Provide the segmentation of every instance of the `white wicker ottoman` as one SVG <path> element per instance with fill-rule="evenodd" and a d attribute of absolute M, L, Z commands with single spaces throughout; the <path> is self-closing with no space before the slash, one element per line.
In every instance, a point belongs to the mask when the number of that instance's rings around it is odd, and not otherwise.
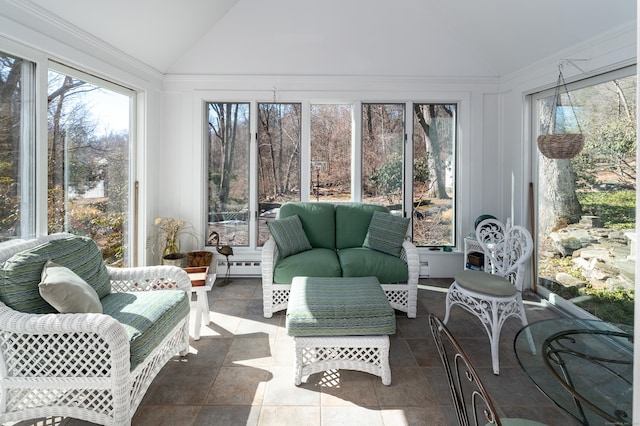
<path fill-rule="evenodd" d="M 373 277 L 346 277 L 342 278 L 296 277 L 292 282 L 286 318 L 287 333 L 294 337 L 295 357 L 295 384 L 300 385 L 304 376 L 331 369 L 347 369 L 360 371 L 380 376 L 384 385 L 391 384 L 391 373 L 389 363 L 389 334 L 394 334 L 396 325 L 394 311 L 377 279 Z"/>

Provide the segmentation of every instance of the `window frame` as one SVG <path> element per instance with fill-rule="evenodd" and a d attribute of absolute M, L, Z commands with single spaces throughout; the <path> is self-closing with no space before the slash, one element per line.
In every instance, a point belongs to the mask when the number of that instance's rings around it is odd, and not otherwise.
<path fill-rule="evenodd" d="M 531 181 L 536 190 L 534 196 L 534 205 L 538 206 L 538 190 L 540 183 L 540 164 L 538 152 L 537 139 L 540 133 L 540 128 L 538 121 L 540 113 L 538 107 L 540 100 L 555 95 L 555 83 L 553 86 L 527 95 L 526 105 L 528 109 L 529 131 L 531 139 L 530 153 L 531 161 Z M 605 83 L 613 80 L 637 75 L 637 65 L 634 64 L 576 80 L 567 82 L 566 87 L 569 92 Z M 543 286 L 538 286 L 536 281 L 533 285 L 533 290 L 553 305 L 575 316 L 595 319 L 599 319 L 573 303 L 557 295 Z M 539 279 L 538 270 L 540 252 L 537 235 L 534 242 L 534 253 L 533 258 L 536 275 L 536 280 Z M 536 233 L 539 228 L 538 219 L 538 208 L 533 210 Z"/>
<path fill-rule="evenodd" d="M 126 248 L 123 259 L 126 266 L 136 266 L 138 255 L 138 210 L 137 205 L 138 201 L 137 192 L 137 160 L 136 156 L 137 136 L 135 121 L 137 106 L 137 92 L 130 88 L 59 62 L 48 59 L 46 72 L 51 71 L 66 75 L 98 87 L 106 89 L 129 98 L 129 125 L 128 168 L 127 172 L 129 179 L 127 187 L 129 200 L 126 213 L 129 218 L 128 225 L 124 230 L 124 247 Z M 48 195 L 48 177 L 46 172 L 48 171 L 47 156 L 48 134 L 43 139 L 44 148 L 45 174 L 38 184 L 44 183 L 45 199 L 45 205 L 47 205 Z M 48 219 L 46 209 L 45 210 L 44 234 L 47 234 Z M 48 118 L 47 106 L 45 101 L 45 112 L 44 119 L 46 124 Z M 45 94 L 49 87 L 45 87 Z"/>
<path fill-rule="evenodd" d="M 258 103 L 300 103 L 302 107 L 301 151 L 300 158 L 301 201 L 309 201 L 313 196 L 310 186 L 310 105 L 323 104 L 347 104 L 352 106 L 352 122 L 351 201 L 358 202 L 362 200 L 361 184 L 362 170 L 361 160 L 362 156 L 362 122 L 361 106 L 366 103 L 399 104 L 405 105 L 405 134 L 403 150 L 405 164 L 412 164 L 413 154 L 411 147 L 413 143 L 413 119 L 407 119 L 407 111 L 412 111 L 413 104 L 456 104 L 456 132 L 454 152 L 455 181 L 453 191 L 453 249 L 458 251 L 461 240 L 463 218 L 459 204 L 471 199 L 471 191 L 461 186 L 460 165 L 462 161 L 472 161 L 468 150 L 462 149 L 461 145 L 465 140 L 464 135 L 468 133 L 471 124 L 460 117 L 469 117 L 470 93 L 466 92 L 429 93 L 422 96 L 415 96 L 407 94 L 381 98 L 368 96 L 364 93 L 341 93 L 327 92 L 322 94 L 292 91 L 286 95 L 274 92 L 272 96 L 264 97 L 265 92 L 243 92 L 222 90 L 204 93 L 195 100 L 198 106 L 204 113 L 199 114 L 203 121 L 196 122 L 198 133 L 203 135 L 203 156 L 207 157 L 206 130 L 207 121 L 206 105 L 210 103 L 246 102 L 250 103 L 250 158 L 248 166 L 250 170 L 249 193 L 251 210 L 249 214 L 249 246 L 233 246 L 238 258 L 251 257 L 262 249 L 257 243 L 258 222 L 257 167 L 257 142 L 256 138 Z M 410 217 L 412 213 L 413 169 L 405 166 L 404 170 L 403 199 L 403 215 Z M 203 229 L 207 229 L 208 203 L 205 196 L 200 219 Z M 418 247 L 419 253 L 433 255 L 432 246 Z M 206 183 L 207 173 L 203 171 L 202 177 Z"/>

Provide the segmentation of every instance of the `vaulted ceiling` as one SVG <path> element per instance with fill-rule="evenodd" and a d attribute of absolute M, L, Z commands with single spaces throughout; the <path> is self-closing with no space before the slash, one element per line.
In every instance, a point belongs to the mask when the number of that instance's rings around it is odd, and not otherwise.
<path fill-rule="evenodd" d="M 93 37 L 125 53 L 164 74 L 370 75 L 499 77 L 508 75 L 577 44 L 636 25 L 636 0 L 628 0 L 278 0 L 116 0 L 88 2 L 84 0 L 13 0 Z"/>

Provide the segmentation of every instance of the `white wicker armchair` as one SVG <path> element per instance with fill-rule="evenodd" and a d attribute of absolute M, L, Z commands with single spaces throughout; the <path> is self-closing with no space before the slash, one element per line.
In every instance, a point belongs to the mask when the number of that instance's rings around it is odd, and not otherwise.
<path fill-rule="evenodd" d="M 141 363 L 130 370 L 130 344 L 124 327 L 111 316 L 104 314 L 32 314 L 17 311 L 0 302 L 0 422 L 14 421 L 53 416 L 71 417 L 106 425 L 128 425 L 151 382 L 167 361 L 176 354 L 186 355 L 189 347 L 188 316 L 166 335 Z M 178 267 L 168 266 L 130 268 L 107 268 L 110 275 L 112 293 L 150 291 L 157 289 L 189 290 L 191 285 L 188 275 Z M 57 234 L 11 245 L 0 246 L 0 263 L 23 250 L 32 248 L 46 241 L 65 237 L 69 234 Z"/>

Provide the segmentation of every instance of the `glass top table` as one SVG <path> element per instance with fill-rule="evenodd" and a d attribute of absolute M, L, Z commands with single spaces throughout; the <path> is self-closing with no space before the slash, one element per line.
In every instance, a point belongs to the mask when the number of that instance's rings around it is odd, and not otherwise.
<path fill-rule="evenodd" d="M 538 388 L 557 405 L 583 424 L 590 425 L 614 424 L 619 425 L 631 424 L 632 402 L 633 338 L 632 326 L 617 326 L 603 321 L 567 318 L 538 321 L 530 324 L 519 331 L 513 343 L 518 362 Z M 532 353 L 527 331 L 530 331 L 536 350 Z"/>

